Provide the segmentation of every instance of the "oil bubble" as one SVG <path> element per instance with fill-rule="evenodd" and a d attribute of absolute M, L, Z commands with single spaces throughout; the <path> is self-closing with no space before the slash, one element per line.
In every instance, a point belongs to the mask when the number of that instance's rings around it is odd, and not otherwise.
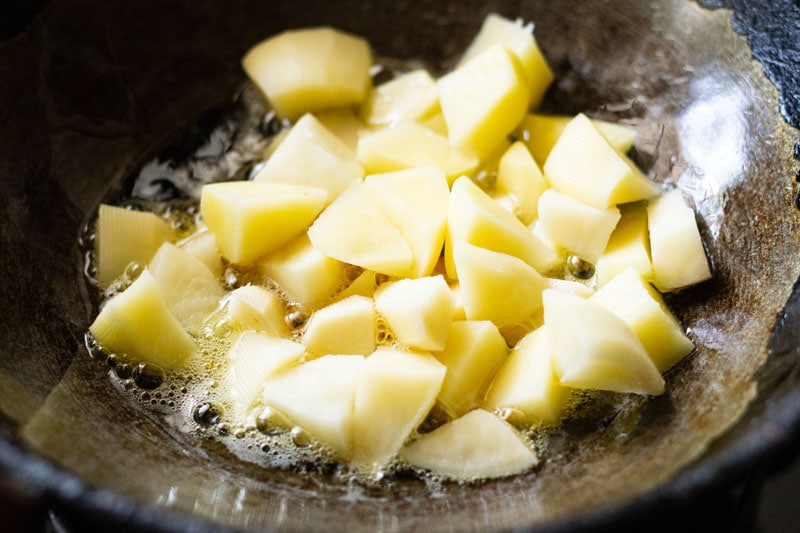
<path fill-rule="evenodd" d="M 126 380 L 131 378 L 133 374 L 133 368 L 130 364 L 126 363 L 122 363 L 114 365 L 114 372 L 118 378 L 122 380 Z"/>
<path fill-rule="evenodd" d="M 312 444 L 312 440 L 309 434 L 299 426 L 295 426 L 290 430 L 290 435 L 293 443 L 298 447 L 304 448 L 309 446 Z"/>
<path fill-rule="evenodd" d="M 579 279 L 589 279 L 595 274 L 595 267 L 592 263 L 574 255 L 572 255 L 567 258 L 567 264 L 570 274 Z"/>
<path fill-rule="evenodd" d="M 218 407 L 209 402 L 202 402 L 197 404 L 192 413 L 193 420 L 198 424 L 204 427 L 209 427 L 218 424 L 220 419 L 220 411 Z"/>
<path fill-rule="evenodd" d="M 286 417 L 277 411 L 269 407 L 265 407 L 261 413 L 256 417 L 256 427 L 262 434 L 273 436 L 278 435 L 284 432 L 286 428 L 290 427 L 291 425 Z"/>
<path fill-rule="evenodd" d="M 150 390 L 158 388 L 164 381 L 166 377 L 166 372 L 160 366 L 150 363 L 139 363 L 133 370 L 132 377 L 137 386 L 142 389 Z"/>

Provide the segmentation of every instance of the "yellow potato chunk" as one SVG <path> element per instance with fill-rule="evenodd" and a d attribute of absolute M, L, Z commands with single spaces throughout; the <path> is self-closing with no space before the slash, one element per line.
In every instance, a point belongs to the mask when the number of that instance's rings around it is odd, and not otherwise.
<path fill-rule="evenodd" d="M 654 284 L 660 291 L 672 291 L 711 279 L 711 273 L 693 210 L 687 206 L 680 191 L 675 189 L 651 201 L 647 209 L 648 223 L 653 269 Z"/>
<path fill-rule="evenodd" d="M 356 295 L 372 298 L 376 289 L 379 284 L 377 277 L 379 275 L 375 272 L 370 270 L 363 270 L 346 288 L 336 295 L 336 299 L 340 300 L 351 296 Z"/>
<path fill-rule="evenodd" d="M 402 351 L 386 348 L 379 348 L 366 359 L 356 387 L 353 428 L 353 463 L 365 471 L 376 471 L 388 463 L 410 435 L 424 419 L 434 404 L 445 377 L 446 367 L 429 354 Z"/>
<path fill-rule="evenodd" d="M 153 363 L 167 370 L 179 368 L 197 349 L 194 341 L 168 309 L 151 274 L 146 270 L 123 292 L 109 300 L 89 328 L 91 333 L 104 350 L 120 354 L 124 354 L 137 361 Z"/>
<path fill-rule="evenodd" d="M 434 132 L 444 137 L 449 137 L 447 127 L 444 116 L 441 112 L 439 112 L 426 119 L 419 123 Z"/>
<path fill-rule="evenodd" d="M 369 128 L 360 118 L 356 116 L 352 108 L 337 108 L 318 112 L 314 114 L 318 121 L 323 126 L 345 144 L 353 155 L 355 154 L 360 136 L 368 132 Z"/>
<path fill-rule="evenodd" d="M 314 247 L 322 253 L 337 260 L 387 275 L 402 277 L 406 276 L 412 271 L 413 257 L 411 250 L 402 234 L 392 223 L 379 205 L 364 181 L 356 181 L 325 209 L 308 230 L 308 235 Z"/>
<path fill-rule="evenodd" d="M 400 451 L 400 457 L 409 464 L 462 480 L 496 478 L 522 473 L 530 469 L 539 462 L 537 455 L 522 440 L 513 427 L 490 412 L 480 409 L 476 409 L 418 438 Z"/>
<path fill-rule="evenodd" d="M 198 259 L 171 243 L 165 243 L 159 249 L 148 265 L 148 269 L 152 276 L 164 301 L 172 313 L 189 332 L 197 335 L 208 318 L 219 306 L 225 292 L 216 276 Z"/>
<path fill-rule="evenodd" d="M 489 321 L 458 321 L 452 323 L 445 348 L 441 351 L 432 354 L 447 367 L 447 373 L 438 398 L 439 403 L 451 417 L 456 418 L 479 406 L 485 392 L 495 372 L 508 353 L 505 340 L 495 325 Z"/>
<path fill-rule="evenodd" d="M 494 44 L 450 73 L 439 79 L 438 84 L 441 108 L 447 125 L 450 142 L 455 147 L 482 157 L 491 152 L 524 118 L 530 97 L 526 76 L 517 58 L 502 45 Z"/>
<path fill-rule="evenodd" d="M 665 372 L 691 352 L 694 348 L 692 341 L 686 336 L 680 324 L 666 306 L 661 297 L 633 268 L 628 268 L 619 274 L 601 288 L 591 297 L 591 301 L 602 305 L 624 320 L 631 328 L 641 342 L 650 357 L 660 372 Z"/>
<path fill-rule="evenodd" d="M 423 350 L 442 350 L 446 344 L 455 307 L 455 303 L 452 292 L 443 277 L 437 276 L 412 279 L 403 279 L 381 285 L 376 291 L 374 297 L 376 310 L 386 321 L 398 342 L 410 347 Z"/>
<path fill-rule="evenodd" d="M 656 395 L 664 393 L 664 380 L 637 337 L 628 324 L 608 309 L 597 303 L 566 292 L 550 289 L 543 291 L 544 322 L 555 371 L 562 385 L 573 388 L 602 390 Z"/>
<path fill-rule="evenodd" d="M 309 227 L 325 205 L 328 195 L 325 189 L 269 182 L 234 181 L 210 184 L 203 187 L 201 195 L 200 209 L 207 226 L 214 235 L 221 254 L 232 263 L 246 265 L 286 244 Z"/>
<path fill-rule="evenodd" d="M 393 125 L 406 121 L 420 122 L 439 111 L 438 91 L 436 83 L 427 71 L 423 69 L 418 69 L 401 75 L 373 89 L 362 106 L 361 115 L 365 122 L 373 126 L 380 126 Z"/>
<path fill-rule="evenodd" d="M 526 79 L 530 92 L 530 103 L 532 107 L 538 107 L 546 91 L 554 79 L 554 75 L 538 46 L 533 34 L 533 24 L 523 24 L 521 20 L 512 21 L 492 12 L 486 17 L 480 30 L 462 57 L 460 64 L 467 62 L 494 44 L 501 44 L 511 51 L 519 60 L 524 70 Z"/>
<path fill-rule="evenodd" d="M 291 128 L 289 133 L 266 162 L 262 170 L 255 176 L 254 181 L 262 181 L 300 185 L 325 189 L 328 194 L 328 202 L 332 201 L 353 181 L 363 178 L 364 172 L 351 149 L 317 120 L 313 115 L 306 114 Z"/>
<path fill-rule="evenodd" d="M 227 315 L 238 323 L 243 329 L 267 333 L 279 337 L 288 337 L 289 333 L 285 318 L 287 312 L 281 299 L 273 292 L 263 287 L 256 285 L 245 285 L 234 290 L 230 295 L 227 305 Z"/>
<path fill-rule="evenodd" d="M 185 252 L 200 260 L 214 275 L 220 277 L 223 272 L 223 265 L 216 245 L 216 241 L 213 234 L 206 229 L 203 229 L 179 242 L 178 246 Z"/>
<path fill-rule="evenodd" d="M 619 208 L 613 207 L 603 209 L 591 206 L 552 189 L 547 189 L 539 199 L 539 219 L 542 228 L 548 236 L 550 241 L 589 262 L 596 263 L 605 249 L 609 239 L 620 218 Z"/>
<path fill-rule="evenodd" d="M 358 159 L 368 174 L 382 173 L 427 166 L 435 166 L 443 171 L 451 182 L 462 175 L 471 173 L 477 166 L 480 161 L 475 157 L 461 152 L 450 146 L 448 139 L 421 125 L 411 122 L 404 122 L 393 127 L 366 134 L 360 138 L 357 151 Z"/>
<path fill-rule="evenodd" d="M 376 349 L 376 315 L 373 300 L 367 297 L 354 295 L 334 303 L 316 311 L 310 319 L 303 334 L 302 341 L 310 352 L 319 355 L 334 354 L 357 355 L 369 355 Z"/>
<path fill-rule="evenodd" d="M 445 262 L 447 274 L 451 278 L 456 279 L 460 276 L 457 265 L 453 260 L 452 250 L 453 242 L 461 240 L 477 246 L 517 257 L 541 272 L 546 272 L 554 268 L 559 262 L 558 256 L 532 233 L 512 214 L 492 199 L 467 177 L 461 177 L 454 183 L 451 191 L 448 208 L 447 232 L 445 244 Z"/>
<path fill-rule="evenodd" d="M 549 345 L 545 329 L 541 327 L 530 332 L 518 342 L 500 368 L 491 383 L 482 407 L 496 412 L 507 411 L 509 421 L 513 423 L 527 423 L 536 422 L 548 424 L 555 424 L 559 422 L 570 391 L 560 383 L 554 372 Z"/>
<path fill-rule="evenodd" d="M 370 72 L 372 61 L 370 46 L 365 39 L 328 27 L 318 27 L 286 31 L 262 41 L 250 49 L 243 58 L 242 65 L 246 73 L 261 90 L 279 115 L 293 120 L 308 112 L 360 104 L 366 96 L 371 85 Z"/>
<path fill-rule="evenodd" d="M 404 238 L 412 254 L 412 261 L 406 276 L 414 278 L 430 275 L 440 256 L 444 242 L 447 218 L 449 191 L 448 183 L 443 172 L 435 167 L 422 167 L 402 171 L 373 175 L 366 178 L 365 182 L 388 219 L 399 231 Z"/>
<path fill-rule="evenodd" d="M 345 272 L 347 265 L 322 253 L 314 247 L 306 234 L 302 234 L 285 246 L 257 261 L 258 271 L 265 277 L 277 283 L 291 301 L 299 303 L 309 310 L 325 305 L 346 283 Z"/>
<path fill-rule="evenodd" d="M 569 116 L 553 115 L 528 114 L 519 128 L 521 136 L 538 164 L 543 165 L 556 142 L 566 126 L 574 117 Z M 634 129 L 627 126 L 596 119 L 592 119 L 592 123 L 615 150 L 620 153 L 627 153 L 633 145 L 637 134 Z"/>
<path fill-rule="evenodd" d="M 539 167 L 524 144 L 520 142 L 513 143 L 499 160 L 494 193 L 494 199 L 514 214 L 523 224 L 528 225 L 534 221 L 538 213 L 538 199 L 548 186 Z"/>
<path fill-rule="evenodd" d="M 660 192 L 658 185 L 651 181 L 623 154 L 618 153 L 585 115 L 579 114 L 567 124 L 544 164 L 544 175 L 552 187 L 585 203 L 603 209 L 621 203 L 626 203 L 654 197 Z"/>
<path fill-rule="evenodd" d="M 605 250 L 596 265 L 596 278 L 598 286 L 602 286 L 628 267 L 633 267 L 644 279 L 652 279 L 653 272 L 650 254 L 649 235 L 646 210 L 646 205 L 641 202 L 620 206 L 621 218 L 610 237 Z"/>
<path fill-rule="evenodd" d="M 527 323 L 542 306 L 541 293 L 547 286 L 547 280 L 534 269 L 516 257 L 474 246 L 461 240 L 454 243 L 454 259 L 460 272 L 459 283 L 460 293 L 467 320 L 490 320 L 501 330 Z"/>
<path fill-rule="evenodd" d="M 305 347 L 301 344 L 265 333 L 253 332 L 244 332 L 228 352 L 227 356 L 229 366 L 225 381 L 226 390 L 228 391 L 233 409 L 233 418 L 237 420 L 247 415 L 250 408 L 261 393 L 267 379 L 275 373 L 297 362 L 305 352 Z"/>
<path fill-rule="evenodd" d="M 146 265 L 161 245 L 170 239 L 170 229 L 168 223 L 153 213 L 136 211 L 110 205 L 102 204 L 99 208 L 96 234 L 95 251 L 97 270 L 97 283 L 102 288 L 109 286 L 111 282 L 122 275 L 130 263 L 135 262 L 142 266 Z"/>
<path fill-rule="evenodd" d="M 339 457 L 347 459 L 352 455 L 354 402 L 356 388 L 365 360 L 361 355 L 328 355 L 301 364 L 272 375 L 265 383 L 262 399 L 265 405 L 276 410 L 309 433 L 316 440 L 329 448 Z"/>
<path fill-rule="evenodd" d="M 549 288 L 563 291 L 578 295 L 579 296 L 585 298 L 592 296 L 595 292 L 593 288 L 584 283 L 571 280 L 564 280 L 556 278 L 547 278 L 548 286 Z"/>

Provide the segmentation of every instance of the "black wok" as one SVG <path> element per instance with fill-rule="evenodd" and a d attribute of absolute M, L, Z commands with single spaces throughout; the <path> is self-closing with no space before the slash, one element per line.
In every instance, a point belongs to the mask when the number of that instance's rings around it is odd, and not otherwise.
<path fill-rule="evenodd" d="M 21 502 L 16 511 L 50 511 L 66 524 L 175 530 L 229 527 L 238 529 L 421 530 L 579 529 L 625 524 L 703 523 L 696 504 L 740 486 L 790 455 L 800 433 L 799 296 L 790 297 L 800 270 L 800 236 L 792 153 L 798 134 L 781 117 L 798 120 L 789 49 L 797 40 L 796 2 L 734 2 L 737 29 L 748 34 L 770 75 L 779 82 L 784 98 L 764 75 L 745 38 L 731 29 L 732 10 L 706 9 L 689 0 L 389 2 L 177 1 L 108 2 L 55 0 L 46 5 L 26 30 L 0 45 L 0 228 L 3 318 L 0 327 L 0 456 L 7 492 Z M 656 179 L 679 186 L 694 199 L 716 274 L 712 281 L 668 298 L 698 346 L 698 351 L 666 376 L 668 393 L 656 399 L 626 398 L 601 406 L 595 425 L 570 425 L 551 444 L 545 465 L 531 474 L 476 485 L 430 488 L 411 482 L 393 490 L 348 491 L 320 474 L 301 475 L 260 469 L 238 460 L 214 442 L 173 430 L 160 417 L 127 401 L 83 347 L 83 335 L 95 311 L 92 294 L 82 277 L 83 259 L 77 239 L 99 203 L 124 190 L 125 179 L 217 109 L 226 107 L 244 80 L 238 61 L 250 44 L 287 27 L 328 24 L 366 36 L 381 55 L 421 58 L 441 70 L 463 49 L 489 10 L 536 21 L 538 39 L 559 76 L 546 101 L 548 111 L 580 112 L 633 125 L 640 132 L 634 155 Z"/>

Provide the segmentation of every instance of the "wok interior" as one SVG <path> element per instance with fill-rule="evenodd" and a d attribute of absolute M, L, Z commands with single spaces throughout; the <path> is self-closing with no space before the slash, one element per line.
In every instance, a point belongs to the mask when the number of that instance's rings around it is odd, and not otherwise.
<path fill-rule="evenodd" d="M 233 10 L 224 2 L 175 2 L 169 9 L 154 1 L 110 5 L 97 1 L 78 15 L 67 2 L 53 1 L 25 35 L 0 47 L 0 63 L 12 82 L 2 95 L 11 125 L 0 134 L 0 178 L 10 197 L 2 209 L 3 272 L 9 282 L 0 289 L 7 307 L 0 364 L 0 405 L 20 446 L 48 458 L 94 486 L 127 496 L 142 504 L 175 510 L 236 527 L 326 528 L 360 530 L 436 527 L 441 529 L 504 528 L 542 524 L 623 503 L 650 490 L 669 486 L 679 472 L 713 476 L 722 454 L 751 447 L 753 427 L 791 398 L 793 356 L 773 357 L 765 368 L 770 331 L 798 276 L 798 218 L 793 207 L 790 150 L 796 134 L 780 119 L 776 94 L 752 59 L 745 39 L 730 31 L 728 11 L 706 11 L 689 1 L 645 2 L 626 0 L 612 2 L 531 0 L 519 2 L 337 2 L 243 2 Z M 123 180 L 208 112 L 230 100 L 243 79 L 238 60 L 249 45 L 279 30 L 324 23 L 367 36 L 380 56 L 421 58 L 437 69 L 452 64 L 490 10 L 536 22 L 536 37 L 559 77 L 544 106 L 547 111 L 589 114 L 634 125 L 639 133 L 634 156 L 658 180 L 680 186 L 694 199 L 716 274 L 712 282 L 668 297 L 699 350 L 667 375 L 667 393 L 659 398 L 619 397 L 600 407 L 596 425 L 569 424 L 550 443 L 542 466 L 530 474 L 468 486 L 427 487 L 413 482 L 398 484 L 392 491 L 360 490 L 328 484 L 324 477 L 263 470 L 237 460 L 214 442 L 173 431 L 157 417 L 129 404 L 81 346 L 93 311 L 81 277 L 77 235 L 100 201 L 119 189 Z M 754 397 L 758 407 L 708 450 L 709 443 L 738 420 Z"/>

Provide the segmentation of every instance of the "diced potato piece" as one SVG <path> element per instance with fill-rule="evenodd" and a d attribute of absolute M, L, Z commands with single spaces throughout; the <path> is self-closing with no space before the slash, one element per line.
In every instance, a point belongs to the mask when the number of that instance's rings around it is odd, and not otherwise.
<path fill-rule="evenodd" d="M 404 122 L 393 127 L 366 134 L 359 140 L 357 152 L 358 159 L 368 174 L 389 172 L 424 166 L 434 166 L 444 171 L 450 183 L 462 175 L 471 173 L 477 166 L 480 161 L 474 156 L 465 154 L 450 146 L 448 139 L 421 125 L 411 122 Z"/>
<path fill-rule="evenodd" d="M 443 114 L 440 112 L 421 122 L 422 125 L 434 132 L 444 137 L 449 137 L 446 123 Z"/>
<path fill-rule="evenodd" d="M 242 65 L 247 74 L 263 92 L 279 115 L 293 120 L 306 113 L 328 108 L 349 106 L 361 103 L 366 96 L 371 83 L 369 70 L 372 62 L 370 47 L 365 39 L 327 27 L 318 27 L 283 32 L 259 43 L 250 49 L 243 58 Z"/>
<path fill-rule="evenodd" d="M 544 326 L 529 333 L 518 342 L 500 368 L 491 383 L 483 405 L 485 409 L 499 411 L 508 409 L 510 412 L 508 420 L 514 423 L 540 422 L 548 424 L 558 424 L 570 392 L 561 385 L 553 370 L 550 347 Z"/>
<path fill-rule="evenodd" d="M 451 191 L 448 208 L 447 233 L 445 244 L 445 263 L 448 276 L 454 279 L 459 277 L 457 264 L 453 262 L 452 247 L 455 241 L 462 240 L 474 245 L 517 257 L 541 272 L 547 272 L 556 266 L 559 261 L 558 256 L 535 236 L 513 215 L 493 200 L 467 177 L 461 177 L 454 183 Z"/>
<path fill-rule="evenodd" d="M 262 170 L 255 176 L 254 181 L 262 181 L 300 185 L 325 189 L 328 193 L 328 202 L 332 202 L 349 184 L 364 177 L 364 170 L 356 159 L 355 155 L 345 143 L 328 130 L 311 114 L 303 116 L 291 129 L 289 134 L 266 162 Z"/>
<path fill-rule="evenodd" d="M 218 307 L 225 293 L 217 277 L 199 260 L 171 243 L 165 243 L 159 249 L 148 265 L 148 269 L 152 276 L 164 301 L 172 313 L 189 332 L 197 335 L 208 318 Z"/>
<path fill-rule="evenodd" d="M 428 72 L 422 68 L 401 75 L 373 89 L 362 106 L 361 115 L 368 124 L 375 126 L 391 125 L 406 121 L 418 122 L 430 116 L 439 110 L 438 90 L 435 82 Z"/>
<path fill-rule="evenodd" d="M 366 359 L 356 389 L 353 428 L 353 463 L 364 470 L 375 471 L 388 463 L 401 447 L 409 436 L 425 418 L 434 404 L 445 377 L 446 367 L 429 354 L 406 352 L 380 347 Z"/>
<path fill-rule="evenodd" d="M 547 280 L 534 269 L 517 258 L 509 255 L 477 247 L 462 241 L 457 241 L 454 245 L 454 257 L 460 273 L 459 282 L 460 292 L 467 320 L 491 320 L 499 329 L 528 322 L 542 306 L 541 293 L 547 286 Z"/>
<path fill-rule="evenodd" d="M 552 189 L 547 189 L 539 199 L 539 218 L 542 228 L 553 242 L 581 258 L 592 263 L 596 263 L 605 249 L 609 239 L 620 218 L 620 211 L 615 207 L 603 209 L 588 205 L 569 196 Z"/>
<path fill-rule="evenodd" d="M 325 205 L 328 195 L 325 190 L 311 187 L 268 182 L 236 181 L 205 185 L 202 190 L 200 206 L 203 217 L 209 229 L 213 233 L 222 256 L 235 264 L 246 265 L 286 244 L 309 227 Z"/>
<path fill-rule="evenodd" d="M 633 268 L 627 268 L 601 288 L 591 297 L 591 301 L 602 305 L 624 320 L 638 337 L 650 357 L 660 372 L 665 372 L 691 352 L 694 348 L 692 341 L 686 336 L 681 325 L 665 305 L 659 293 L 652 288 Z"/>
<path fill-rule="evenodd" d="M 290 300 L 299 303 L 310 310 L 326 304 L 346 283 L 345 272 L 347 265 L 322 253 L 312 245 L 307 235 L 302 234 L 288 244 L 258 261 L 256 266 L 262 275 L 276 282 Z"/>
<path fill-rule="evenodd" d="M 461 296 L 460 286 L 457 280 L 452 282 L 448 283 L 453 294 L 455 305 L 453 317 L 453 321 L 461 321 L 466 320 L 466 313 L 464 309 L 463 302 Z"/>
<path fill-rule="evenodd" d="M 506 206 L 525 225 L 532 223 L 537 216 L 539 198 L 548 186 L 539 167 L 524 144 L 520 142 L 516 142 L 506 151 L 499 161 L 494 196 L 495 200 Z"/>
<path fill-rule="evenodd" d="M 308 230 L 308 235 L 315 248 L 324 254 L 344 262 L 388 275 L 402 277 L 409 275 L 413 262 L 413 255 L 404 237 L 378 205 L 370 190 L 363 181 L 356 181 L 330 205 L 321 214 Z"/>
<path fill-rule="evenodd" d="M 216 245 L 216 241 L 213 234 L 205 229 L 190 236 L 178 243 L 178 246 L 185 252 L 193 256 L 199 260 L 216 276 L 221 276 L 223 272 L 223 265 Z"/>
<path fill-rule="evenodd" d="M 671 291 L 701 282 L 711 278 L 711 273 L 703 244 L 698 229 L 694 211 L 686 205 L 679 189 L 675 189 L 650 202 L 647 209 L 648 223 L 655 286 L 662 291 Z"/>
<path fill-rule="evenodd" d="M 179 368 L 197 349 L 194 341 L 168 309 L 151 274 L 145 269 L 139 277 L 124 291 L 108 301 L 90 327 L 90 331 L 99 344 L 107 351 L 127 355 L 134 360 L 153 363 L 167 370 Z"/>
<path fill-rule="evenodd" d="M 511 21 L 497 14 L 491 13 L 486 17 L 480 30 L 462 57 L 460 64 L 467 62 L 494 44 L 501 44 L 515 54 L 524 69 L 530 92 L 530 103 L 532 107 L 538 107 L 546 91 L 554 79 L 553 73 L 538 46 L 533 34 L 533 24 L 523 24 L 521 20 Z"/>
<path fill-rule="evenodd" d="M 620 206 L 621 218 L 610 238 L 603 254 L 597 262 L 596 267 L 596 277 L 598 285 L 602 286 L 628 267 L 633 267 L 644 279 L 652 279 L 652 263 L 650 257 L 650 250 L 646 206 L 642 203 L 638 202 L 631 204 Z"/>
<path fill-rule="evenodd" d="M 110 205 L 102 204 L 99 208 L 96 233 L 95 250 L 98 285 L 103 288 L 122 275 L 129 264 L 135 262 L 142 266 L 146 265 L 161 245 L 169 239 L 170 231 L 168 223 L 153 213 L 136 211 Z"/>
<path fill-rule="evenodd" d="M 280 298 L 273 292 L 263 287 L 256 285 L 246 285 L 236 289 L 229 295 L 227 312 L 228 316 L 240 324 L 243 329 L 263 332 L 280 337 L 287 337 L 289 333 L 285 319 L 286 309 Z"/>
<path fill-rule="evenodd" d="M 249 409 L 261 393 L 267 379 L 275 373 L 297 362 L 306 351 L 303 345 L 290 340 L 259 332 L 244 332 L 228 352 L 229 369 L 225 379 L 226 390 L 230 391 L 230 398 L 233 408 L 233 419 L 239 419 L 246 415 Z"/>
<path fill-rule="evenodd" d="M 328 355 L 287 369 L 270 377 L 266 382 L 263 393 L 263 404 L 276 410 L 308 432 L 313 438 L 329 448 L 341 458 L 349 458 L 352 453 L 353 420 L 355 391 L 365 360 L 361 355 Z"/>
<path fill-rule="evenodd" d="M 543 292 L 545 327 L 555 370 L 561 384 L 572 388 L 604 390 L 658 395 L 664 393 L 664 380 L 637 337 L 627 323 L 599 303 L 566 292 L 549 289 Z"/>
<path fill-rule="evenodd" d="M 377 287 L 379 285 L 376 272 L 369 270 L 363 270 L 356 279 L 351 282 L 346 288 L 336 295 L 336 299 L 340 300 L 351 296 L 356 295 L 372 298 Z"/>
<path fill-rule="evenodd" d="M 335 354 L 358 355 L 369 355 L 376 349 L 376 322 L 377 318 L 372 298 L 354 295 L 334 303 L 316 311 L 309 320 L 303 335 L 303 342 L 310 352 L 318 355 Z"/>
<path fill-rule="evenodd" d="M 369 131 L 368 127 L 360 118 L 356 116 L 352 108 L 338 108 L 319 112 L 314 115 L 317 119 L 328 131 L 334 135 L 346 145 L 352 154 L 355 154 L 360 136 Z"/>
<path fill-rule="evenodd" d="M 625 156 L 614 150 L 588 117 L 580 113 L 567 124 L 544 164 L 544 175 L 552 187 L 585 203 L 603 209 L 616 204 L 636 201 L 653 197 L 661 191 L 658 185 L 650 180 Z"/>
<path fill-rule="evenodd" d="M 447 423 L 432 431 L 419 437 L 412 443 L 400 450 L 400 457 L 409 464 L 460 480 L 497 478 L 522 473 L 539 463 L 536 453 L 524 443 L 514 428 L 493 414 L 482 409 L 475 409 L 457 419 Z"/>
<path fill-rule="evenodd" d="M 268 143 L 264 148 L 261 153 L 262 158 L 265 160 L 272 156 L 277 149 L 288 136 L 291 130 L 291 127 L 285 127 L 270 139 Z"/>
<path fill-rule="evenodd" d="M 440 404 L 450 416 L 456 418 L 478 406 L 495 372 L 508 353 L 508 349 L 504 339 L 495 325 L 489 321 L 460 321 L 452 323 L 444 350 L 432 354 L 447 367 L 447 373 L 438 400 Z"/>
<path fill-rule="evenodd" d="M 442 111 L 447 125 L 450 141 L 453 146 L 481 157 L 486 155 L 519 124 L 525 115 L 530 97 L 526 75 L 516 57 L 500 44 L 494 44 L 439 80 L 438 86 Z"/>
<path fill-rule="evenodd" d="M 548 287 L 552 289 L 559 290 L 575 294 L 583 298 L 587 298 L 593 295 L 595 291 L 590 287 L 587 284 L 576 281 L 553 278 L 547 278 Z"/>
<path fill-rule="evenodd" d="M 402 171 L 368 176 L 365 180 L 367 187 L 373 192 L 373 196 L 389 220 L 402 234 L 412 252 L 412 261 L 408 273 L 408 277 L 422 277 L 430 275 L 441 254 L 445 236 L 449 193 L 448 183 L 443 172 L 435 167 L 422 167 Z"/>
<path fill-rule="evenodd" d="M 523 139 L 537 163 L 543 165 L 556 142 L 566 126 L 574 117 L 568 116 L 529 114 L 523 121 L 520 127 Z M 635 141 L 636 133 L 634 129 L 626 126 L 596 119 L 592 119 L 592 123 L 615 150 L 620 153 L 625 153 L 629 151 Z"/>
<path fill-rule="evenodd" d="M 455 306 L 455 302 L 451 290 L 441 275 L 414 279 L 403 279 L 381 285 L 375 292 L 375 308 L 386 321 L 394 334 L 398 342 L 410 347 L 425 350 L 440 350 L 444 349 L 448 336 Z"/>

